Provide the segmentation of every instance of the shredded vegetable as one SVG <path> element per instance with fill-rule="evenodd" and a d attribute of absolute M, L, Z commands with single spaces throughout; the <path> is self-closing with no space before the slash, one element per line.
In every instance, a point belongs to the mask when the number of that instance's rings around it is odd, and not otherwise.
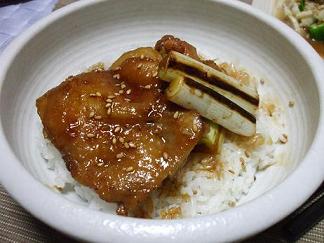
<path fill-rule="evenodd" d="M 300 11 L 304 11 L 305 9 L 305 0 L 301 0 L 301 1 L 299 5 L 299 9 Z"/>

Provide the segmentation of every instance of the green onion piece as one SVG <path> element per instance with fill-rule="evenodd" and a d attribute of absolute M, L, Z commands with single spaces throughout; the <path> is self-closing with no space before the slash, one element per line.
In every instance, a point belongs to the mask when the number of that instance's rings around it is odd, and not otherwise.
<path fill-rule="evenodd" d="M 200 142 L 200 143 L 204 144 L 208 147 L 210 148 L 215 147 L 215 145 L 217 142 L 219 134 L 219 126 L 216 124 L 212 122 L 207 122 L 209 123 L 209 127 L 208 132 L 205 133 L 202 138 Z"/>
<path fill-rule="evenodd" d="M 320 23 L 322 24 L 312 24 L 309 28 L 308 30 L 311 38 L 317 41 L 324 41 L 324 23 Z"/>
<path fill-rule="evenodd" d="M 209 125 L 209 127 L 208 131 L 206 131 L 199 143 L 204 145 L 211 151 L 219 155 L 222 149 L 222 146 L 224 142 L 224 130 L 219 125 L 214 123 L 210 121 L 207 121 Z"/>
<path fill-rule="evenodd" d="M 304 11 L 305 9 L 305 0 L 301 0 L 301 1 L 299 5 L 299 9 L 300 11 Z"/>

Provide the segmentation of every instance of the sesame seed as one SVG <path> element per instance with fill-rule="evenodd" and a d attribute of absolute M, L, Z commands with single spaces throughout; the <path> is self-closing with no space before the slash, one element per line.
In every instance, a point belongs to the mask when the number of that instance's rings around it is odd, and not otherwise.
<path fill-rule="evenodd" d="M 243 171 L 247 171 L 246 170 L 245 160 L 241 157 L 240 159 L 241 167 L 243 170 Z"/>
<path fill-rule="evenodd" d="M 120 79 L 120 74 L 115 74 L 114 73 L 113 78 L 118 79 Z"/>
<path fill-rule="evenodd" d="M 166 161 L 167 160 L 169 156 L 168 155 L 166 152 L 163 152 L 163 157 Z"/>
<path fill-rule="evenodd" d="M 193 128 L 192 128 L 194 132 L 197 132 L 198 130 L 198 126 L 195 124 L 193 124 Z"/>
<path fill-rule="evenodd" d="M 121 85 L 120 83 L 116 83 L 115 86 L 117 86 L 117 87 Z"/>
<path fill-rule="evenodd" d="M 114 131 L 115 132 L 119 132 L 121 130 L 121 126 L 120 128 L 119 126 L 115 128 Z"/>
<path fill-rule="evenodd" d="M 150 89 L 151 87 L 151 85 L 145 85 L 144 88 L 146 89 Z"/>
<path fill-rule="evenodd" d="M 228 204 L 229 207 L 235 207 L 236 203 L 233 201 L 229 201 Z"/>
<path fill-rule="evenodd" d="M 113 70 L 117 71 L 122 69 L 120 68 L 122 67 L 118 66 Z"/>
<path fill-rule="evenodd" d="M 96 96 L 99 97 L 101 97 L 101 93 L 100 92 L 96 92 Z"/>
<path fill-rule="evenodd" d="M 206 158 L 205 157 L 202 161 L 201 159 L 201 164 L 206 165 L 210 160 Z"/>
<path fill-rule="evenodd" d="M 124 143 L 124 138 L 120 137 L 119 140 L 121 143 Z"/>
<path fill-rule="evenodd" d="M 107 110 L 107 114 L 110 115 L 112 111 L 111 108 L 108 108 Z"/>
<path fill-rule="evenodd" d="M 108 103 L 104 106 L 107 108 L 111 106 L 112 104 L 113 103 Z"/>
<path fill-rule="evenodd" d="M 97 166 L 99 166 L 99 167 L 104 165 L 104 163 L 102 162 L 98 163 Z"/>
<path fill-rule="evenodd" d="M 136 145 L 132 142 L 130 142 L 128 143 L 131 148 L 136 148 Z"/>
<path fill-rule="evenodd" d="M 283 133 L 280 139 L 279 138 L 280 142 L 280 143 L 285 144 L 288 142 L 288 135 L 284 134 Z"/>
<path fill-rule="evenodd" d="M 109 99 L 106 99 L 107 104 L 108 103 L 112 102 L 112 99 L 108 98 Z"/>
<path fill-rule="evenodd" d="M 245 152 L 245 156 L 249 158 L 251 155 L 251 153 L 250 152 L 246 150 Z"/>
<path fill-rule="evenodd" d="M 173 116 L 176 120 L 179 116 L 179 113 L 180 112 L 176 111 Z"/>
<path fill-rule="evenodd" d="M 119 96 L 121 94 L 117 93 L 114 93 L 115 96 Z"/>
<path fill-rule="evenodd" d="M 140 63 L 137 67 L 138 69 L 142 67 L 143 65 L 143 63 Z"/>
<path fill-rule="evenodd" d="M 112 139 L 112 143 L 115 144 L 116 144 L 117 140 L 115 137 Z"/>
<path fill-rule="evenodd" d="M 91 111 L 89 115 L 90 118 L 94 117 L 95 113 L 94 111 Z"/>
<path fill-rule="evenodd" d="M 92 138 L 96 136 L 92 133 L 88 133 L 87 136 L 88 138 Z"/>
<path fill-rule="evenodd" d="M 125 148 L 127 148 L 127 149 L 131 147 L 129 145 L 126 141 L 124 144 Z"/>
<path fill-rule="evenodd" d="M 153 77 L 155 77 L 159 74 L 158 73 L 156 70 L 153 74 Z"/>
<path fill-rule="evenodd" d="M 140 59 L 144 59 L 144 55 L 142 54 L 140 57 Z"/>
<path fill-rule="evenodd" d="M 119 159 L 123 157 L 125 155 L 122 153 L 120 153 L 116 155 L 116 158 Z"/>
<path fill-rule="evenodd" d="M 126 91 L 126 95 L 127 93 L 128 95 L 131 93 L 131 89 L 129 89 Z"/>
<path fill-rule="evenodd" d="M 135 169 L 131 166 L 127 168 L 126 171 L 126 172 L 130 172 L 134 170 Z"/>
<path fill-rule="evenodd" d="M 119 94 L 123 94 L 124 92 L 124 90 L 119 90 Z"/>
<path fill-rule="evenodd" d="M 100 120 L 102 117 L 99 115 L 98 115 L 94 117 L 96 120 Z"/>
<path fill-rule="evenodd" d="M 126 86 L 125 84 L 121 84 L 121 88 L 123 89 L 127 87 Z"/>
<path fill-rule="evenodd" d="M 125 98 L 124 100 L 128 102 L 132 101 L 130 100 L 132 99 Z"/>
<path fill-rule="evenodd" d="M 228 172 L 232 173 L 230 174 L 235 174 L 235 172 L 231 169 L 228 170 Z"/>
<path fill-rule="evenodd" d="M 95 97 L 98 96 L 94 93 L 90 93 L 89 96 L 91 97 Z"/>
<path fill-rule="evenodd" d="M 111 99 L 115 98 L 115 96 L 114 95 L 110 95 L 106 98 Z"/>

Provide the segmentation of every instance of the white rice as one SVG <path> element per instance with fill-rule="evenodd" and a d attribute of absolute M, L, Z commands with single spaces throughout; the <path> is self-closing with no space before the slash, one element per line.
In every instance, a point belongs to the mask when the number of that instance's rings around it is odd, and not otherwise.
<path fill-rule="evenodd" d="M 260 97 L 261 105 L 257 115 L 257 133 L 262 134 L 266 142 L 253 151 L 249 154 L 246 153 L 245 149 L 227 139 L 225 139 L 220 159 L 223 163 L 223 169 L 220 176 L 216 173 L 198 170 L 196 165 L 202 161 L 196 161 L 192 163 L 194 165 L 185 169 L 183 176 L 179 181 L 181 185 L 178 189 L 175 195 L 170 196 L 164 195 L 160 196 L 158 192 L 152 194 L 152 198 L 154 209 L 152 214 L 153 218 L 161 218 L 161 214 L 168 213 L 170 209 L 178 209 L 181 213 L 180 217 L 191 217 L 199 215 L 204 215 L 222 211 L 240 204 L 240 202 L 249 192 L 259 171 L 280 162 L 287 149 L 287 144 L 277 142 L 283 139 L 283 134 L 288 135 L 286 123 L 285 110 L 276 97 L 274 92 L 267 82 L 263 84 L 258 83 L 258 90 Z M 66 167 L 61 155 L 49 141 L 42 139 L 42 157 L 46 160 L 48 169 L 52 170 L 55 175 L 55 180 L 50 187 L 59 189 L 59 191 L 68 191 L 76 195 L 82 199 L 83 204 L 93 209 L 110 212 L 114 212 L 116 208 L 116 204 L 103 201 L 98 196 L 93 190 L 81 185 L 73 179 Z M 268 104 L 274 104 L 275 109 L 271 117 L 266 108 Z M 242 166 L 242 161 L 244 161 L 245 166 Z"/>

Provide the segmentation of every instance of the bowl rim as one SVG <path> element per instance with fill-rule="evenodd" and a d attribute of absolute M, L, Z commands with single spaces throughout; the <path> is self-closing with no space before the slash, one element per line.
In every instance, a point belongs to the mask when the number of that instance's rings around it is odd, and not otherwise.
<path fill-rule="evenodd" d="M 316 189 L 322 182 L 324 178 L 324 163 L 321 163 L 321 159 L 324 155 L 324 150 L 320 148 L 324 141 L 324 122 L 323 113 L 324 101 L 322 97 L 324 93 L 324 70 L 323 61 L 310 46 L 299 35 L 279 21 L 244 3 L 233 0 L 206 0 L 206 1 L 218 3 L 234 8 L 243 14 L 251 15 L 272 28 L 287 39 L 301 54 L 309 66 L 314 76 L 319 94 L 319 120 L 317 130 L 312 144 L 305 156 L 302 163 L 280 184 L 262 195 L 258 198 L 236 208 L 216 214 L 185 219 L 171 220 L 158 220 L 130 218 L 107 214 L 78 205 L 62 197 L 48 188 L 29 174 L 11 149 L 6 139 L 3 129 L 2 120 L 0 120 L 0 151 L 2 159 L 0 161 L 1 168 L 7 168 L 0 171 L 0 182 L 15 200 L 19 202 L 24 208 L 37 218 L 54 228 L 75 238 L 90 241 L 102 242 L 107 241 L 113 242 L 120 241 L 162 242 L 166 240 L 171 242 L 216 241 L 232 241 L 248 237 L 261 231 L 285 217 L 300 206 Z M 67 15 L 72 14 L 89 6 L 102 3 L 106 0 L 84 0 L 72 4 L 54 12 L 31 27 L 12 42 L 0 56 L 0 97 L 7 72 L 16 56 L 28 41 L 54 22 Z M 298 188 L 298 193 L 293 194 L 294 188 Z M 280 202 L 279 198 L 285 198 L 285 202 Z M 30 191 L 36 193 L 36 197 L 31 195 Z M 19 184 L 16 182 L 19 177 Z"/>

